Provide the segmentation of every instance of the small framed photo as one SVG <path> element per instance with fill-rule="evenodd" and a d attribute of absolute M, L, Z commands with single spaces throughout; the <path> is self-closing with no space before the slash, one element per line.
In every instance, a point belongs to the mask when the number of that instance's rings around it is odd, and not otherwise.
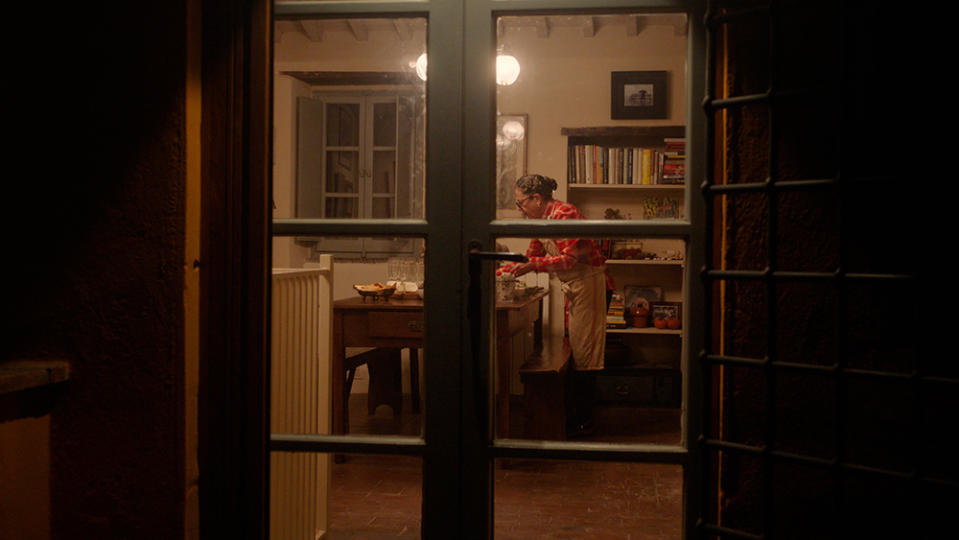
<path fill-rule="evenodd" d="M 682 320 L 682 302 L 653 302 L 651 305 L 651 317 L 654 321 L 657 319 L 661 319 L 665 320 L 674 319 Z"/>
<path fill-rule="evenodd" d="M 667 71 L 613 71 L 611 75 L 611 119 L 645 119 L 668 118 L 668 110 Z"/>

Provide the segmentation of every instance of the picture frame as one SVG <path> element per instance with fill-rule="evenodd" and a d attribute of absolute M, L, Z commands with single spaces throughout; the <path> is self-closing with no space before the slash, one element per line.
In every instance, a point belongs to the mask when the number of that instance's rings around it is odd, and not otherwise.
<path fill-rule="evenodd" d="M 514 189 L 516 180 L 527 173 L 527 157 L 529 122 L 528 114 L 523 113 L 497 114 L 496 127 L 496 210 L 516 210 L 515 204 Z"/>
<path fill-rule="evenodd" d="M 663 296 L 661 287 L 653 285 L 625 285 L 623 290 L 624 304 L 624 308 L 631 312 L 635 306 L 647 307 L 652 314 L 652 308 L 653 304 L 660 302 Z"/>
<path fill-rule="evenodd" d="M 654 320 L 660 318 L 665 319 L 674 318 L 682 320 L 682 302 L 670 302 L 661 301 L 651 303 L 651 318 Z"/>
<path fill-rule="evenodd" d="M 611 119 L 659 119 L 668 118 L 668 108 L 669 98 L 667 85 L 668 71 L 612 71 L 611 76 Z"/>

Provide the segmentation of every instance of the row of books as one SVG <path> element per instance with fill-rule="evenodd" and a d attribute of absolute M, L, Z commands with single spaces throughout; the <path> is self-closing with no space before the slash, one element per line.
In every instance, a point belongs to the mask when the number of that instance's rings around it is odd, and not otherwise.
<path fill-rule="evenodd" d="M 569 146 L 567 179 L 570 184 L 621 184 L 648 185 L 667 184 L 676 185 L 685 183 L 685 139 L 666 138 L 663 147 L 615 147 L 587 144 Z"/>

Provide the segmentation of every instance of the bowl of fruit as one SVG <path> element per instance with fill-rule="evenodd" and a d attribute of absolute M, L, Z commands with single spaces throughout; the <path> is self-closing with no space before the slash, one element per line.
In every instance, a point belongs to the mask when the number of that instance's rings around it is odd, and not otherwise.
<path fill-rule="evenodd" d="M 368 298 L 370 298 L 374 301 L 381 299 L 385 300 L 393 294 L 396 290 L 395 286 L 388 286 L 378 282 L 371 284 L 354 284 L 353 288 L 363 297 L 364 301 Z"/>

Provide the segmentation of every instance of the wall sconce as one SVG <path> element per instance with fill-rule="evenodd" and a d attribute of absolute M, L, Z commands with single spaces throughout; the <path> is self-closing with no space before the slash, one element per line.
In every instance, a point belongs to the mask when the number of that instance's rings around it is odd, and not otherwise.
<path fill-rule="evenodd" d="M 510 120 L 504 124 L 501 130 L 506 139 L 513 141 L 522 139 L 525 134 L 525 130 L 522 124 L 514 120 Z"/>
<path fill-rule="evenodd" d="M 496 80 L 497 84 L 504 86 L 513 84 L 517 79 L 520 72 L 520 65 L 517 59 L 511 55 L 499 53 L 496 58 Z M 414 67 L 416 74 L 421 80 L 426 81 L 427 77 L 427 68 L 428 62 L 426 53 L 422 53 L 415 62 Z"/>

